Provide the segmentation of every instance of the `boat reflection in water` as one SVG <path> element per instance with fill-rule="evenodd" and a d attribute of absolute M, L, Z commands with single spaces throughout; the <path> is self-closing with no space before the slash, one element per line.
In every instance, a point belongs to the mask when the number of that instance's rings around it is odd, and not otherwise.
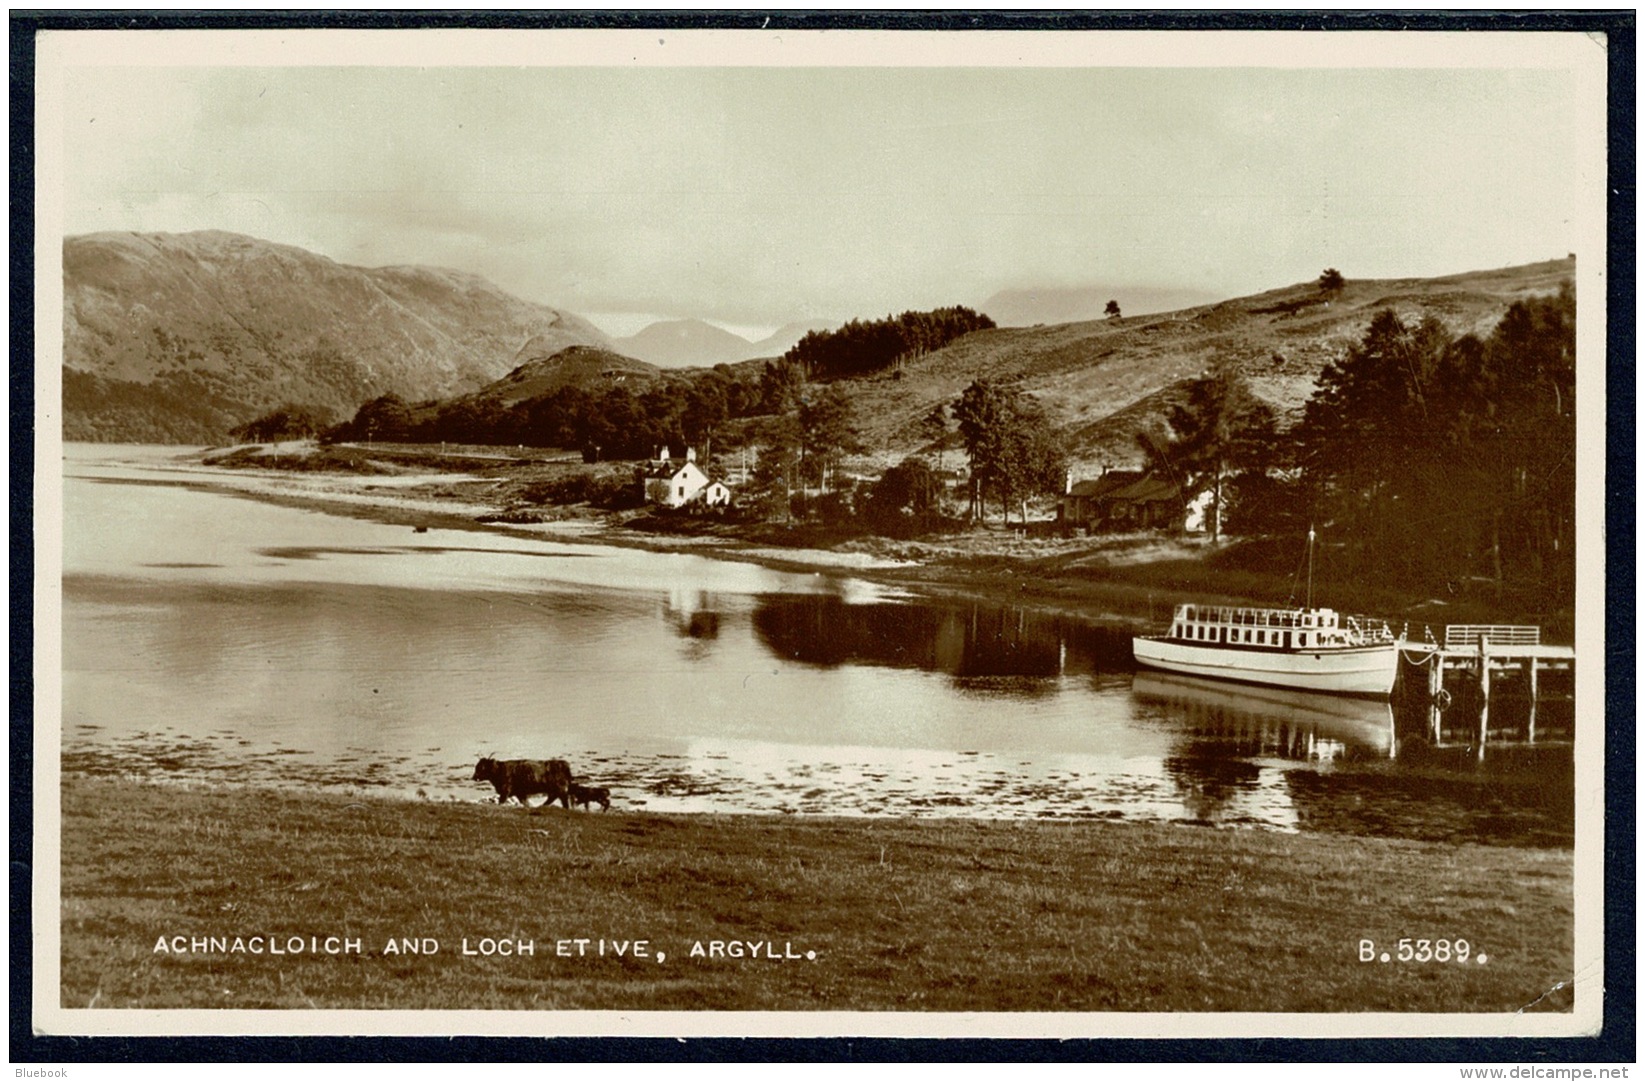
<path fill-rule="evenodd" d="M 1390 749 L 1391 716 L 1387 704 L 1283 689 L 1231 684 L 1223 681 L 1142 670 L 1135 674 L 1131 691 L 1140 718 L 1174 732 L 1178 737 L 1162 765 L 1184 807 L 1200 822 L 1226 824 L 1271 823 L 1287 817 L 1292 828 L 1299 826 L 1290 793 L 1290 776 L 1361 760 L 1386 758 Z"/>
<path fill-rule="evenodd" d="M 1134 674 L 1133 695 L 1140 705 L 1155 706 L 1162 721 L 1174 729 L 1187 729 L 1186 745 L 1226 756 L 1263 757 L 1316 762 L 1391 756 L 1393 717 L 1389 703 L 1273 688 L 1232 684 L 1218 680 L 1143 671 Z"/>

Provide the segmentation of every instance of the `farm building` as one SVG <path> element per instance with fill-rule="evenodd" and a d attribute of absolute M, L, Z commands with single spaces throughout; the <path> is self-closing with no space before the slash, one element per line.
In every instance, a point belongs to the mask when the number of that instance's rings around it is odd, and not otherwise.
<path fill-rule="evenodd" d="M 1090 530 L 1117 531 L 1144 529 L 1182 529 L 1184 522 L 1184 505 L 1180 488 L 1173 482 L 1135 470 L 1107 470 L 1100 478 L 1070 483 L 1058 506 L 1058 521 L 1069 528 L 1083 526 Z"/>

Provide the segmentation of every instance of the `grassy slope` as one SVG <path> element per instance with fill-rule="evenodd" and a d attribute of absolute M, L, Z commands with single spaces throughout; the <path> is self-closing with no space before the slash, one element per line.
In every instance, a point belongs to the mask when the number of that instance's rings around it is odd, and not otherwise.
<path fill-rule="evenodd" d="M 1573 969 L 1570 852 L 1136 825 L 664 816 L 411 803 L 235 789 L 207 790 L 70 776 L 63 787 L 62 997 L 64 1006 L 807 1010 L 1492 1011 L 1569 1009 Z M 362 956 L 153 954 L 159 934 L 361 936 Z M 1360 963 L 1362 936 L 1391 947 L 1399 937 L 1466 937 L 1489 963 Z M 694 940 L 763 939 L 819 954 L 815 961 L 729 961 L 688 957 Z M 555 957 L 553 939 L 647 939 L 668 961 Z M 536 940 L 534 958 L 462 957 L 462 937 L 509 936 Z M 443 949 L 435 956 L 383 957 L 380 945 L 390 936 L 437 936 Z"/>
<path fill-rule="evenodd" d="M 1217 355 L 1231 358 L 1251 379 L 1257 392 L 1284 410 L 1298 409 L 1311 393 L 1316 375 L 1358 339 L 1376 311 L 1389 306 L 1409 322 L 1432 314 L 1456 333 L 1487 333 L 1513 301 L 1529 295 L 1553 293 L 1575 273 L 1572 261 L 1559 261 L 1431 279 L 1350 280 L 1340 295 L 1327 301 L 1312 282 L 1184 311 L 1126 319 L 979 332 L 906 365 L 897 379 L 886 375 L 857 385 L 857 416 L 868 445 L 891 460 L 922 446 L 918 423 L 938 401 L 951 401 L 977 376 L 1016 382 L 1039 397 L 1071 434 L 1075 457 L 1087 468 L 1135 459 L 1134 436 L 1140 421 L 1163 414 L 1173 384 L 1199 376 Z"/>

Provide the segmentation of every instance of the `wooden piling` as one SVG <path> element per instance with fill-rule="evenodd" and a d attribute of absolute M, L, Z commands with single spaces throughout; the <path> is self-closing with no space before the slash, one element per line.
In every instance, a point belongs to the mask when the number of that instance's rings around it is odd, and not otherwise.
<path fill-rule="evenodd" d="M 1431 655 L 1428 662 L 1428 706 L 1431 734 L 1431 745 L 1438 747 L 1442 742 L 1442 723 L 1443 709 L 1441 703 L 1443 687 L 1443 673 L 1444 665 L 1442 652 L 1435 650 Z"/>
<path fill-rule="evenodd" d="M 1479 638 L 1479 671 L 1480 709 L 1477 751 L 1477 758 L 1483 762 L 1489 729 L 1491 679 L 1490 672 L 1488 638 L 1482 634 Z"/>
<path fill-rule="evenodd" d="M 1534 744 L 1536 740 L 1536 729 L 1538 705 L 1538 659 L 1534 656 L 1527 658 L 1526 662 L 1529 700 L 1527 730 L 1527 743 Z"/>

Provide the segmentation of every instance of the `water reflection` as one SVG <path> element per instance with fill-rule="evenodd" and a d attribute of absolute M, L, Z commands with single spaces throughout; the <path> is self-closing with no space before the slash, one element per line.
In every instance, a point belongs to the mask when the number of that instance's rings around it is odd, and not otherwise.
<path fill-rule="evenodd" d="M 671 590 L 662 603 L 661 609 L 664 620 L 683 641 L 681 645 L 682 656 L 693 662 L 703 662 L 709 658 L 720 635 L 722 617 L 721 602 L 705 591 L 677 587 Z"/>
<path fill-rule="evenodd" d="M 760 599 L 754 614 L 754 628 L 761 641 L 779 658 L 829 668 L 860 664 L 946 673 L 960 686 L 996 686 L 1024 694 L 1046 694 L 1056 689 L 1052 678 L 1131 671 L 1130 634 L 1028 609 L 974 603 L 953 605 L 890 603 L 847 604 L 831 596 L 769 595 Z M 995 678 L 1019 678 L 990 685 Z"/>
<path fill-rule="evenodd" d="M 1255 793 L 1262 776 L 1262 767 L 1243 759 L 1229 757 L 1224 750 L 1215 746 L 1191 745 L 1185 753 L 1168 756 L 1163 762 L 1164 768 L 1192 818 L 1213 822 L 1223 821 L 1235 798 Z"/>

